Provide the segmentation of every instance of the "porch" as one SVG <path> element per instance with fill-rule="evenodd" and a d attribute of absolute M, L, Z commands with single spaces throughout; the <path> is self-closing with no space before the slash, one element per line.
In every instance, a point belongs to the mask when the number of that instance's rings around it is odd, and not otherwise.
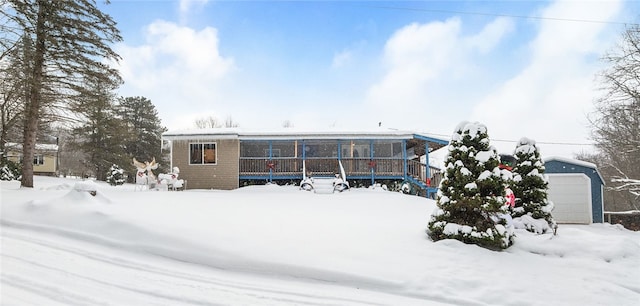
<path fill-rule="evenodd" d="M 440 183 L 442 175 L 440 169 L 430 166 L 428 170 L 426 164 L 413 160 L 398 158 L 309 158 L 304 160 L 308 174 L 317 177 L 332 177 L 339 172 L 338 160 L 343 164 L 347 180 L 371 180 L 372 185 L 378 179 L 393 179 L 410 181 L 430 193 L 435 192 L 437 187 Z M 301 180 L 303 176 L 303 158 L 285 158 L 279 157 L 267 158 L 241 157 L 239 164 L 239 175 L 241 180 L 266 180 L 270 181 L 283 180 Z"/>

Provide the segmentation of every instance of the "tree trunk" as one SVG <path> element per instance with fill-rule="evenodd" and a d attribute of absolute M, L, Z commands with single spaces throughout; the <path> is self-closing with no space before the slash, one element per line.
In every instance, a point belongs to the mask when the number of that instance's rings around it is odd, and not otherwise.
<path fill-rule="evenodd" d="M 25 119 L 23 141 L 23 151 L 22 170 L 21 187 L 33 187 L 33 163 L 40 110 L 42 81 L 43 77 L 44 60 L 46 33 L 45 26 L 46 10 L 45 1 L 38 1 L 38 12 L 36 26 L 36 38 L 35 51 L 33 61 L 31 82 L 27 100 L 25 104 Z"/>

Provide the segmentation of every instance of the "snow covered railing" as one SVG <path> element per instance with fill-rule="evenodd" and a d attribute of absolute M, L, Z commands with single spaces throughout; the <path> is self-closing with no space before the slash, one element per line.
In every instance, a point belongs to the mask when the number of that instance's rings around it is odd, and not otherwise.
<path fill-rule="evenodd" d="M 343 164 L 347 177 L 356 176 L 369 176 L 373 170 L 377 176 L 395 176 L 400 178 L 404 176 L 404 169 L 403 159 L 399 158 L 348 158 L 324 157 L 320 158 L 314 157 L 310 157 L 304 160 L 307 168 L 312 170 L 315 176 L 333 176 L 338 166 L 338 160 Z M 248 176 L 273 175 L 274 177 L 283 176 L 299 175 L 302 167 L 303 158 L 264 158 L 242 157 L 239 161 L 240 176 Z"/>
<path fill-rule="evenodd" d="M 426 164 L 420 162 L 415 160 L 407 160 L 407 175 L 410 177 L 431 187 L 438 187 L 442 179 L 442 173 L 439 169 L 434 167 L 430 167 L 430 175 L 429 180 L 427 185 Z"/>
<path fill-rule="evenodd" d="M 303 177 L 300 183 L 300 189 L 303 190 L 310 191 L 312 190 L 316 193 L 333 193 L 336 191 L 341 192 L 349 189 L 350 187 L 346 177 L 345 169 L 340 161 L 338 161 L 339 173 L 335 173 L 335 177 L 312 177 L 312 172 L 307 170 L 306 166 L 306 162 L 304 159 L 302 162 L 302 171 Z"/>
<path fill-rule="evenodd" d="M 604 214 L 605 221 L 611 224 L 621 224 L 626 228 L 630 230 L 640 231 L 640 210 L 630 210 L 632 211 L 616 212 L 609 212 L 605 211 Z"/>

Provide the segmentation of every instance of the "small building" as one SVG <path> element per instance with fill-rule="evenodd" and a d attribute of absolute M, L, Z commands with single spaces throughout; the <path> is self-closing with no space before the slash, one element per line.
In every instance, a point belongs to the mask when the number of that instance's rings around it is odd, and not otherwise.
<path fill-rule="evenodd" d="M 448 141 L 423 134 L 393 130 L 381 130 L 363 132 L 343 131 L 299 131 L 295 129 L 283 129 L 276 131 L 251 131 L 234 128 L 216 128 L 164 132 L 162 139 L 170 143 L 171 167 L 180 167 L 180 177 L 188 181 L 187 188 L 192 189 L 235 189 L 247 182 L 256 181 L 300 181 L 303 177 L 303 168 L 313 176 L 320 177 L 333 177 L 339 170 L 339 164 L 343 166 L 347 180 L 366 180 L 372 183 L 378 180 L 406 180 L 420 186 L 429 194 L 435 192 L 437 184 L 431 180 L 434 174 L 427 165 L 413 158 L 414 154 L 407 154 L 416 146 L 421 146 L 420 151 L 430 152 L 448 144 Z"/>
<path fill-rule="evenodd" d="M 548 176 L 549 180 L 548 198 L 556 205 L 551 214 L 558 223 L 575 223 L 580 224 L 603 223 L 604 219 L 603 195 L 604 181 L 594 164 L 578 160 L 559 157 L 550 157 L 545 160 L 545 172 Z"/>
<path fill-rule="evenodd" d="M 54 144 L 43 144 L 37 143 L 35 147 L 33 162 L 33 167 L 34 175 L 41 175 L 56 176 L 58 169 L 58 145 Z M 16 143 L 6 143 L 5 148 L 7 159 L 13 162 L 21 164 L 23 159 L 22 150 L 22 144 Z"/>

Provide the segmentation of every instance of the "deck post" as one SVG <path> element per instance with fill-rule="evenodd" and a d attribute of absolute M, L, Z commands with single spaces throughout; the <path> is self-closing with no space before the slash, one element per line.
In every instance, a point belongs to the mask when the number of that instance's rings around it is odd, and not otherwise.
<path fill-rule="evenodd" d="M 429 142 L 425 140 L 425 168 L 426 166 L 425 173 L 426 174 L 425 181 L 426 186 L 427 184 L 426 196 L 427 198 L 431 198 L 431 194 L 430 187 L 431 189 L 430 182 L 431 175 L 430 172 L 429 149 Z M 429 184 L 426 183 L 429 182 Z"/>
<path fill-rule="evenodd" d="M 407 147 L 407 143 L 406 139 L 404 139 L 402 140 L 403 156 L 403 176 L 404 180 L 407 180 L 407 150 L 406 145 Z"/>
<path fill-rule="evenodd" d="M 271 140 L 269 140 L 269 162 L 272 163 L 273 153 L 273 141 Z M 269 167 L 269 182 L 272 183 L 273 177 L 273 171 L 272 167 Z"/>
<path fill-rule="evenodd" d="M 374 140 L 370 140 L 370 161 L 374 162 L 375 164 L 374 158 L 375 154 L 374 153 Z M 371 185 L 373 186 L 375 183 L 375 171 L 374 169 L 375 167 L 373 163 L 370 164 L 371 172 Z"/>

